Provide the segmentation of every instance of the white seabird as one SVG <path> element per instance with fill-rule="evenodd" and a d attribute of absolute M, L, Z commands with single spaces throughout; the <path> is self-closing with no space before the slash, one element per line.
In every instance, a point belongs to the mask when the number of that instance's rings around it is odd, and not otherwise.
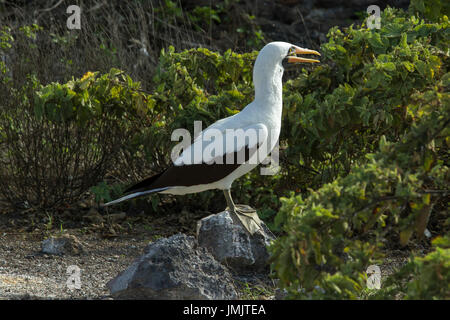
<path fill-rule="evenodd" d="M 223 190 L 227 202 L 228 210 L 236 215 L 248 231 L 252 234 L 261 228 L 261 222 L 255 210 L 245 206 L 235 205 L 230 194 L 230 189 L 233 181 L 251 170 L 264 160 L 277 143 L 281 128 L 282 104 L 282 78 L 285 66 L 291 64 L 320 62 L 319 61 L 296 56 L 296 54 L 308 54 L 321 55 L 316 51 L 303 48 L 284 42 L 272 42 L 264 46 L 258 55 L 253 70 L 253 79 L 255 90 L 255 99 L 240 112 L 232 116 L 219 120 L 204 130 L 200 134 L 189 147 L 185 149 L 169 168 L 132 186 L 125 191 L 126 195 L 116 200 L 107 203 L 103 206 L 115 204 L 133 198 L 153 193 L 163 193 L 180 195 L 214 189 Z M 226 137 L 228 132 L 239 129 L 248 132 L 252 131 L 258 133 L 255 137 L 242 140 L 236 144 L 233 137 L 232 144 L 227 144 Z M 206 148 L 210 148 L 214 140 L 204 139 L 213 132 L 217 140 L 217 133 L 221 133 L 224 138 L 222 148 L 216 148 L 213 155 L 205 157 Z M 237 160 L 243 153 L 245 162 Z"/>

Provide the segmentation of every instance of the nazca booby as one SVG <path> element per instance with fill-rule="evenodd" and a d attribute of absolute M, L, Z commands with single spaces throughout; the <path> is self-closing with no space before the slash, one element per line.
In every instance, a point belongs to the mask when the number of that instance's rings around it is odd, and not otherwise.
<path fill-rule="evenodd" d="M 122 201 L 152 193 L 163 193 L 180 195 L 199 192 L 211 189 L 221 189 L 224 193 L 229 211 L 237 216 L 243 225 L 252 235 L 261 228 L 261 222 L 256 211 L 247 206 L 235 205 L 229 192 L 233 181 L 253 169 L 267 157 L 278 141 L 281 127 L 282 105 L 282 78 L 285 66 L 301 63 L 312 63 L 320 61 L 296 56 L 298 54 L 309 54 L 320 55 L 317 51 L 303 48 L 284 42 L 271 42 L 263 47 L 257 57 L 253 70 L 253 79 L 255 91 L 255 99 L 238 113 L 232 116 L 220 120 L 203 130 L 189 147 L 184 150 L 169 168 L 132 186 L 125 191 L 126 195 L 103 205 L 108 206 Z M 204 139 L 213 133 L 222 134 L 223 140 L 214 151 L 214 155 L 205 157 L 205 148 L 213 141 L 217 142 L 221 139 Z M 245 132 L 255 132 L 256 136 L 252 135 L 235 143 L 234 136 L 231 143 L 227 144 L 226 138 L 228 133 L 241 129 Z"/>

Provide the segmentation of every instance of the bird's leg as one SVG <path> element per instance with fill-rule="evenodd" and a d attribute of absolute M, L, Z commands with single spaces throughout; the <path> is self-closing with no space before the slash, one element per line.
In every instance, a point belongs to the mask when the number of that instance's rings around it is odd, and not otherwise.
<path fill-rule="evenodd" d="M 237 217 L 246 230 L 252 235 L 257 231 L 263 227 L 261 225 L 262 221 L 260 220 L 256 210 L 248 206 L 237 205 L 233 202 L 229 188 L 223 191 L 225 196 L 229 212 L 234 213 Z"/>

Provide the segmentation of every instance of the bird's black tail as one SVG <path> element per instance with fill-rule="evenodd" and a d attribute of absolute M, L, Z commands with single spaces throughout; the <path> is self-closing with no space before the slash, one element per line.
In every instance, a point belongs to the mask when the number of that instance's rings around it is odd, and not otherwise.
<path fill-rule="evenodd" d="M 161 187 L 153 186 L 154 182 L 164 173 L 164 171 L 160 173 L 146 179 L 128 188 L 125 192 L 130 194 L 121 197 L 121 198 L 111 201 L 102 206 L 107 206 L 115 204 L 123 201 L 153 193 L 163 191 L 168 189 L 170 187 Z"/>

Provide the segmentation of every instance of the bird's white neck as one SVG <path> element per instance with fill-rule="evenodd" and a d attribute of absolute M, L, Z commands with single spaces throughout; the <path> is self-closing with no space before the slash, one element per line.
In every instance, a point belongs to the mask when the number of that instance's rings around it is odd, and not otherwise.
<path fill-rule="evenodd" d="M 281 65 L 269 66 L 262 66 L 257 64 L 256 62 L 253 74 L 253 78 L 255 90 L 255 102 L 262 103 L 266 104 L 268 102 L 272 104 L 275 103 L 282 103 L 282 83 L 283 69 Z"/>
<path fill-rule="evenodd" d="M 255 99 L 253 104 L 252 102 L 252 112 L 254 116 L 262 121 L 267 122 L 267 125 L 273 128 L 278 128 L 281 126 L 282 106 L 282 83 L 283 69 L 281 65 L 276 65 L 262 64 L 257 60 L 254 67 L 253 76 L 255 91 Z"/>

